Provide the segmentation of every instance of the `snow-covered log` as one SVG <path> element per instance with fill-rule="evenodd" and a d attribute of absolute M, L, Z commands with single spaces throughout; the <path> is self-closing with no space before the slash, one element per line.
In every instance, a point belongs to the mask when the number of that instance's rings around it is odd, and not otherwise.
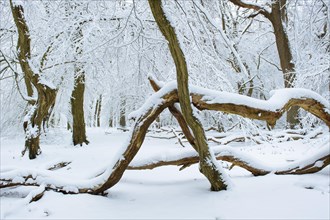
<path fill-rule="evenodd" d="M 287 111 L 294 106 L 300 107 L 314 115 L 324 122 L 330 128 L 330 106 L 328 101 L 318 94 L 310 90 L 300 88 L 280 89 L 271 91 L 272 97 L 267 100 L 261 100 L 238 94 L 221 91 L 216 91 L 190 85 L 190 91 L 193 105 L 200 110 L 214 110 L 242 116 L 248 118 L 266 121 L 270 126 L 274 126 L 277 120 Z M 151 76 L 149 76 L 149 80 L 154 88 L 162 88 L 162 86 L 166 87 L 173 83 L 173 82 L 164 85 L 162 82 L 156 80 Z"/>
<path fill-rule="evenodd" d="M 115 157 L 114 163 L 108 165 L 104 172 L 91 179 L 71 180 L 58 175 L 50 170 L 43 170 L 21 169 L 5 170 L 0 173 L 0 188 L 23 185 L 28 186 L 37 186 L 44 185 L 46 190 L 53 190 L 58 192 L 74 194 L 80 193 L 101 194 L 108 189 L 115 185 L 121 178 L 124 172 L 140 148 L 144 140 L 147 131 L 150 125 L 158 116 L 163 110 L 179 100 L 175 87 L 167 87 L 152 95 L 142 107 L 134 113 L 136 119 L 128 137 L 128 141 L 123 146 Z"/>
<path fill-rule="evenodd" d="M 110 174 L 104 183 L 98 187 L 93 189 L 93 193 L 98 194 L 103 192 L 118 183 L 129 164 L 133 159 L 136 154 L 140 148 L 144 140 L 147 131 L 152 122 L 155 121 L 159 114 L 165 109 L 174 103 L 178 101 L 177 93 L 175 88 L 170 87 L 159 90 L 159 92 L 150 97 L 142 107 L 137 111 L 133 113 L 136 119 L 133 127 L 131 130 L 131 137 L 127 145 L 123 145 L 122 152 L 119 152 L 117 161 L 114 166 L 111 170 Z"/>
<path fill-rule="evenodd" d="M 249 156 L 231 147 L 219 146 L 213 149 L 213 150 L 217 159 L 220 160 L 232 163 L 232 166 L 238 166 L 247 170 L 255 176 L 265 175 L 271 173 L 279 175 L 296 174 L 306 174 L 318 172 L 330 164 L 330 154 L 329 149 L 325 146 L 320 150 L 313 154 L 308 156 L 308 158 L 293 162 L 288 165 L 280 167 L 273 167 L 266 164 L 260 162 L 255 158 L 253 156 Z M 144 161 L 133 162 L 127 169 L 134 170 L 153 169 L 162 166 L 172 165 L 181 166 L 184 168 L 193 164 L 198 163 L 199 158 L 196 152 L 191 151 L 187 153 L 172 155 L 158 155 L 154 157 L 148 159 Z"/>

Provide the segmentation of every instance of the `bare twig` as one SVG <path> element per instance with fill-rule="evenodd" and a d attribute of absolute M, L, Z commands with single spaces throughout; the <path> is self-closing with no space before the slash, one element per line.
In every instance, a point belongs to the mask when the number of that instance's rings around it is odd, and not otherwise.
<path fill-rule="evenodd" d="M 172 132 L 175 136 L 176 138 L 177 136 L 178 141 L 182 147 L 185 147 L 182 142 L 182 138 L 177 134 L 174 128 L 172 128 Z"/>

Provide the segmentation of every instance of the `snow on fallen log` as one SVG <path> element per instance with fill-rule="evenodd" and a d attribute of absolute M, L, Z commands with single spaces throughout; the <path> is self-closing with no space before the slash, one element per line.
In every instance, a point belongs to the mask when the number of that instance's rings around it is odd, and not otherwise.
<path fill-rule="evenodd" d="M 101 173 L 90 179 L 72 179 L 69 177 L 57 174 L 50 170 L 21 169 L 7 170 L 0 173 L 0 188 L 22 185 L 29 186 L 36 186 L 45 185 L 46 190 L 52 190 L 64 193 L 72 193 L 70 194 L 82 193 L 101 194 L 108 189 L 117 184 L 130 163 L 140 148 L 144 140 L 147 131 L 150 125 L 164 109 L 178 101 L 177 94 L 173 88 L 164 88 L 157 93 L 153 94 L 143 106 L 135 113 L 136 120 L 129 133 L 127 140 L 119 150 L 117 154 L 106 167 Z"/>
<path fill-rule="evenodd" d="M 0 219 L 4 219 L 10 214 L 17 211 L 18 210 L 22 209 L 22 208 L 30 203 L 35 202 L 42 198 L 46 189 L 44 185 L 40 185 L 37 189 L 32 190 L 23 200 L 21 200 L 12 207 L 10 207 L 9 212 L 7 209 L 5 212 L 5 210 L 0 213 L 1 214 Z"/>
<path fill-rule="evenodd" d="M 196 86 L 190 85 L 189 89 L 191 94 L 193 105 L 200 110 L 214 110 L 242 116 L 247 118 L 267 121 L 270 126 L 274 126 L 277 120 L 287 111 L 294 106 L 298 106 L 314 115 L 320 119 L 330 128 L 330 105 L 328 101 L 320 95 L 310 90 L 301 88 L 288 88 L 275 90 L 271 91 L 271 97 L 267 100 L 261 100 L 254 98 L 234 93 L 231 93 L 223 91 L 217 91 Z M 164 91 L 168 91 L 172 89 L 175 82 L 170 82 L 166 84 L 156 79 L 150 74 L 148 78 L 155 92 L 161 88 Z"/>
<path fill-rule="evenodd" d="M 265 175 L 271 173 L 279 175 L 296 174 L 305 174 L 318 172 L 330 164 L 330 148 L 329 150 L 326 144 L 319 150 L 311 154 L 306 158 L 296 161 L 284 166 L 275 167 L 263 162 L 261 162 L 253 156 L 245 154 L 238 150 L 231 147 L 223 146 L 218 146 L 212 149 L 217 159 L 220 160 L 232 163 L 234 166 L 238 166 L 249 171 L 256 176 Z M 155 155 L 144 160 L 133 161 L 127 169 L 134 170 L 153 169 L 162 166 L 174 165 L 179 166 L 186 167 L 199 162 L 198 154 L 194 151 L 190 150 L 181 153 L 175 152 L 159 155 Z"/>
<path fill-rule="evenodd" d="M 0 188 L 10 187 L 23 185 L 26 186 L 39 186 L 44 185 L 46 190 L 52 190 L 64 193 L 77 193 L 88 192 L 88 189 L 92 188 L 99 184 L 100 181 L 98 181 L 95 178 L 90 180 L 82 179 L 77 179 L 73 180 L 63 175 L 59 175 L 49 170 L 25 169 L 19 168 L 21 169 L 16 169 L 5 172 L 1 172 L 0 179 Z"/>
<path fill-rule="evenodd" d="M 274 126 L 277 120 L 287 111 L 294 106 L 298 106 L 311 113 L 326 123 L 327 126 L 330 127 L 330 110 L 329 102 L 318 94 L 310 90 L 297 88 L 283 89 L 272 91 L 272 95 L 270 99 L 266 100 L 261 100 L 237 94 L 225 92 L 219 92 L 205 89 L 193 86 L 191 91 L 192 93 L 192 102 L 199 110 L 213 110 L 240 115 L 247 118 L 267 121 L 270 126 Z"/>

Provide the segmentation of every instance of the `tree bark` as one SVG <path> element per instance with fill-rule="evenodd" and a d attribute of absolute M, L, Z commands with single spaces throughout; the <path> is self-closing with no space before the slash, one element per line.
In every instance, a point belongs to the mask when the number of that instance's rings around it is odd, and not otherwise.
<path fill-rule="evenodd" d="M 205 133 L 200 121 L 194 116 L 190 101 L 190 96 L 188 86 L 188 71 L 186 61 L 183 53 L 180 47 L 178 39 L 174 29 L 170 23 L 167 19 L 165 14 L 162 8 L 162 4 L 161 0 L 149 0 L 149 4 L 154 17 L 158 26 L 165 38 L 168 42 L 170 51 L 173 59 L 176 66 L 178 93 L 180 104 L 181 109 L 185 120 L 191 129 L 195 138 L 195 144 L 197 148 L 200 158 L 200 170 L 207 178 L 211 184 L 211 191 L 217 191 L 224 190 L 228 187 L 223 179 L 223 173 L 221 173 L 213 155 L 212 154 L 209 149 L 206 138 Z"/>
<path fill-rule="evenodd" d="M 57 90 L 46 84 L 41 82 L 39 73 L 34 73 L 29 63 L 31 56 L 31 42 L 29 29 L 26 23 L 24 16 L 24 11 L 22 5 L 13 4 L 11 0 L 10 2 L 12 13 L 16 27 L 18 31 L 18 40 L 17 45 L 18 57 L 21 68 L 24 74 L 24 78 L 27 86 L 28 95 L 31 95 L 33 90 L 31 87 L 31 83 L 35 87 L 37 91 L 38 97 L 36 102 L 32 101 L 29 102 L 29 109 L 25 117 L 23 126 L 25 131 L 25 148 L 23 154 L 29 149 L 29 159 L 35 159 L 40 152 L 40 141 L 39 141 L 42 123 L 49 113 L 51 107 L 55 102 Z"/>
<path fill-rule="evenodd" d="M 177 120 L 181 128 L 183 133 L 192 147 L 198 152 L 198 150 L 195 144 L 195 139 L 193 135 L 192 135 L 188 125 L 183 116 L 181 112 L 178 108 L 176 108 L 174 104 L 168 107 L 168 108 L 171 113 Z M 156 80 L 149 76 L 148 78 L 150 83 L 152 87 L 155 92 L 159 91 L 161 88 L 161 86 L 157 84 Z"/>
<path fill-rule="evenodd" d="M 177 91 L 172 91 L 167 93 L 160 97 L 162 101 L 162 104 L 149 107 L 143 114 L 136 118 L 135 122 L 132 129 L 131 138 L 124 152 L 120 156 L 112 169 L 111 174 L 103 184 L 93 190 L 92 194 L 99 194 L 110 188 L 116 184 L 121 178 L 126 169 L 137 153 L 141 146 L 144 140 L 147 131 L 152 122 L 154 122 L 161 112 L 168 107 L 174 103 L 178 101 Z"/>
<path fill-rule="evenodd" d="M 87 139 L 86 134 L 86 128 L 84 116 L 83 102 L 84 102 L 85 77 L 84 74 L 80 74 L 78 70 L 78 73 L 75 73 L 75 85 L 71 95 L 71 111 L 73 120 L 72 129 L 72 136 L 73 144 L 82 146 L 84 142 L 86 144 L 90 143 Z"/>
<path fill-rule="evenodd" d="M 73 120 L 72 129 L 72 136 L 73 144 L 82 146 L 84 143 L 89 145 L 86 135 L 86 128 L 84 114 L 84 102 L 85 80 L 85 72 L 82 65 L 79 61 L 79 57 L 81 57 L 82 53 L 82 40 L 83 36 L 81 24 L 78 26 L 73 40 L 74 44 L 73 46 L 75 54 L 76 62 L 74 65 L 74 88 L 71 95 L 71 111 Z"/>
<path fill-rule="evenodd" d="M 287 22 L 286 4 L 286 0 L 279 0 L 272 3 L 272 11 L 270 15 L 270 20 L 272 24 L 276 41 L 277 50 L 279 55 L 280 60 L 280 64 L 284 77 L 284 88 L 294 88 L 294 82 L 296 77 L 295 72 L 295 66 L 293 62 L 292 52 L 291 51 L 288 36 L 285 30 L 284 24 Z M 295 126 L 299 124 L 298 115 L 298 108 L 293 106 L 287 113 L 287 123 L 290 128 L 294 128 Z"/>

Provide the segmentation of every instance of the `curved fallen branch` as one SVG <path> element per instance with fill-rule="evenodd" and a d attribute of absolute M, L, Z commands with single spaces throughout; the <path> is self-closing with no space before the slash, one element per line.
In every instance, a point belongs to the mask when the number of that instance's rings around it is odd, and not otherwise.
<path fill-rule="evenodd" d="M 152 95 L 149 99 L 135 114 L 136 120 L 129 137 L 129 142 L 121 148 L 116 158 L 117 161 L 107 166 L 107 169 L 102 173 L 92 179 L 86 180 L 79 180 L 71 181 L 60 176 L 49 170 L 40 171 L 28 169 L 20 169 L 1 172 L 0 179 L 0 188 L 23 185 L 28 186 L 37 186 L 44 185 L 47 190 L 52 190 L 64 193 L 76 194 L 80 193 L 101 194 L 108 189 L 115 185 L 121 178 L 124 172 L 140 148 L 144 140 L 147 130 L 152 122 L 153 122 L 164 109 L 178 101 L 178 97 L 175 87 L 172 89 L 163 89 Z"/>
<path fill-rule="evenodd" d="M 261 100 L 238 94 L 207 89 L 196 86 L 190 86 L 192 101 L 193 105 L 200 110 L 211 110 L 220 111 L 241 116 L 252 119 L 263 120 L 273 127 L 278 119 L 287 111 L 292 107 L 297 106 L 302 108 L 306 111 L 309 112 L 317 117 L 321 120 L 330 128 L 330 107 L 328 101 L 318 94 L 310 90 L 298 88 L 282 89 L 272 91 L 272 95 L 270 99 L 266 100 Z M 154 90 L 168 86 L 168 84 L 164 85 L 162 82 L 158 81 L 151 76 L 149 76 L 149 80 Z"/>
<path fill-rule="evenodd" d="M 144 140 L 147 131 L 152 122 L 155 120 L 162 111 L 174 103 L 178 101 L 178 98 L 176 89 L 171 90 L 160 90 L 158 94 L 157 93 L 152 96 L 139 111 L 137 114 L 135 111 L 136 117 L 135 124 L 133 128 L 130 141 L 128 145 L 129 146 L 125 146 L 124 151 L 119 154 L 119 158 L 114 166 L 111 170 L 111 173 L 105 182 L 97 188 L 93 189 L 93 193 L 97 194 L 101 193 L 115 185 L 121 178 L 124 172 L 140 148 Z"/>
<path fill-rule="evenodd" d="M 265 121 L 272 127 L 274 127 L 277 120 L 287 111 L 292 107 L 297 106 L 302 108 L 307 111 L 311 113 L 326 123 L 327 126 L 330 127 L 330 116 L 326 109 L 329 109 L 320 101 L 310 97 L 306 94 L 302 93 L 301 97 L 294 98 L 294 97 L 284 101 L 285 103 L 278 105 L 274 108 L 268 108 L 256 107 L 252 104 L 244 103 L 240 104 L 234 103 L 230 103 L 230 101 L 217 101 L 217 97 L 208 97 L 207 94 L 200 94 L 196 93 L 192 95 L 193 104 L 200 110 L 213 110 L 220 111 L 228 113 L 235 114 L 242 116 L 246 118 L 261 120 Z M 281 94 L 287 90 L 290 92 L 299 92 L 299 89 L 283 89 L 279 90 L 275 97 L 275 95 L 270 99 L 266 101 L 258 100 L 259 102 L 263 102 L 264 106 L 272 105 L 271 103 L 281 97 L 280 93 Z"/>
<path fill-rule="evenodd" d="M 315 173 L 321 170 L 330 164 L 330 152 L 325 145 L 322 150 L 311 155 L 306 159 L 301 160 L 282 167 L 272 167 L 262 163 L 256 161 L 259 161 L 251 156 L 246 155 L 230 147 L 221 146 L 214 149 L 215 154 L 217 159 L 220 160 L 232 163 L 232 166 L 238 166 L 247 170 L 255 176 L 259 176 L 268 174 L 273 173 L 278 175 L 299 174 L 306 174 Z M 194 152 L 189 152 L 180 157 L 176 153 L 174 157 L 172 154 L 173 159 L 165 160 L 160 159 L 163 158 L 172 157 L 170 156 L 162 155 L 158 157 L 154 157 L 145 161 L 132 163 L 128 168 L 130 170 L 136 170 L 153 169 L 162 166 L 174 165 L 177 166 L 183 166 L 180 170 L 187 167 L 191 165 L 199 162 L 198 155 Z M 148 162 L 151 160 L 153 162 Z"/>

